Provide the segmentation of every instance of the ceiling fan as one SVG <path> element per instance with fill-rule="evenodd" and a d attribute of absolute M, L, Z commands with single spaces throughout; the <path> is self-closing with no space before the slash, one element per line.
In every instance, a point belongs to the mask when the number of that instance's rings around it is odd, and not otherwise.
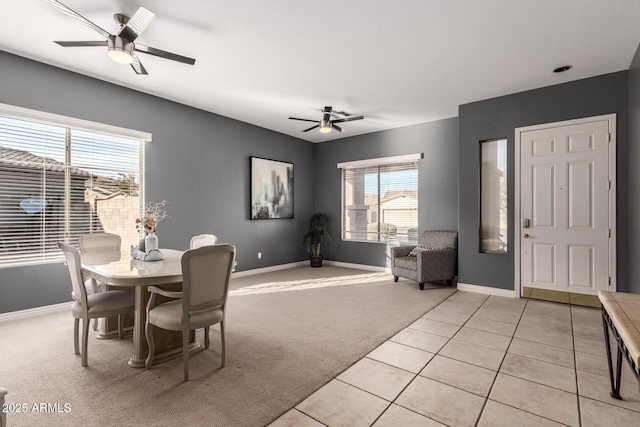
<path fill-rule="evenodd" d="M 83 47 L 104 46 L 108 47 L 108 56 L 118 63 L 129 64 L 138 75 L 148 75 L 147 71 L 137 57 L 136 52 L 140 52 L 179 62 L 192 65 L 195 63 L 195 59 L 190 58 L 133 42 L 148 26 L 157 15 L 141 6 L 131 18 L 123 14 L 115 14 L 114 18 L 119 28 L 117 35 L 113 35 L 56 0 L 47 0 L 51 4 L 62 12 L 72 17 L 101 34 L 107 39 L 103 41 L 54 41 L 59 45 L 65 47 Z"/>
<path fill-rule="evenodd" d="M 318 124 L 302 131 L 305 132 L 318 128 L 321 133 L 329 133 L 333 129 L 343 133 L 345 131 L 334 123 L 340 123 L 364 119 L 363 115 L 355 116 L 344 111 L 333 111 L 332 106 L 325 106 L 322 110 L 323 116 L 321 120 L 315 120 L 291 117 L 288 119 L 295 120 L 304 121 L 318 123 Z"/>

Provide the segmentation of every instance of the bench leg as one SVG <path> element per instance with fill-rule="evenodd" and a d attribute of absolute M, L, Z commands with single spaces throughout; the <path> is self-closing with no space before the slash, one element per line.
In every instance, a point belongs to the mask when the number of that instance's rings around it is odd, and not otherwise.
<path fill-rule="evenodd" d="M 610 395 L 616 399 L 621 400 L 621 397 L 619 393 L 620 389 L 620 382 L 622 366 L 622 352 L 619 346 L 617 346 L 617 359 L 615 377 L 614 379 L 613 364 L 611 349 L 609 332 L 609 328 L 604 308 L 602 313 L 603 319 L 603 326 L 605 341 L 607 356 L 609 376 L 610 377 L 611 389 Z"/>

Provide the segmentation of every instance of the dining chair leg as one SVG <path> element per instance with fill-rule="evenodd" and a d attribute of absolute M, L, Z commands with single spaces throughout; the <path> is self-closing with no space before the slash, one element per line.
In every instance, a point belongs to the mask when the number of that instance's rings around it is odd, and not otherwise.
<path fill-rule="evenodd" d="M 220 321 L 221 341 L 221 367 L 224 367 L 226 362 L 225 358 L 226 356 L 225 336 L 224 329 L 224 321 Z"/>
<path fill-rule="evenodd" d="M 82 355 L 81 353 L 82 361 L 82 365 L 83 367 L 88 365 L 87 349 L 88 347 L 88 334 L 90 325 L 89 322 L 90 322 L 88 318 L 83 318 L 82 331 L 83 338 L 82 339 Z"/>
<path fill-rule="evenodd" d="M 78 318 L 74 318 L 74 350 L 76 355 L 80 354 L 79 345 L 79 325 L 80 319 Z"/>
<path fill-rule="evenodd" d="M 93 322 L 93 330 L 96 331 L 97 331 L 98 327 L 98 320 L 100 319 L 96 318 L 95 318 Z"/>
<path fill-rule="evenodd" d="M 148 370 L 150 369 L 153 363 L 154 353 L 155 348 L 154 346 L 154 342 L 152 326 L 147 320 L 145 331 L 148 347 L 148 355 L 145 362 L 145 369 Z"/>
<path fill-rule="evenodd" d="M 183 356 L 184 376 L 184 381 L 187 382 L 189 378 L 188 368 L 189 360 L 189 331 L 187 330 L 188 331 L 183 331 L 182 335 L 183 341 Z"/>
<path fill-rule="evenodd" d="M 208 326 L 206 327 L 205 328 L 205 349 L 208 349 L 210 346 L 209 329 L 211 328 Z"/>
<path fill-rule="evenodd" d="M 124 332 L 124 324 L 125 316 L 124 314 L 120 314 L 119 316 L 118 314 L 118 322 L 119 329 L 118 331 L 120 340 L 121 339 L 123 339 L 125 335 Z"/>

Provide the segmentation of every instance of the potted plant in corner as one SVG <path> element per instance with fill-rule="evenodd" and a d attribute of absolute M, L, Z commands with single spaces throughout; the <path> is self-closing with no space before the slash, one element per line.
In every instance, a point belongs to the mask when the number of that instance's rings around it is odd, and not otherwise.
<path fill-rule="evenodd" d="M 303 244 L 308 244 L 310 248 L 310 263 L 311 267 L 322 267 L 323 254 L 321 256 L 321 243 L 330 241 L 330 237 L 328 231 L 328 217 L 322 213 L 316 213 L 311 216 L 309 225 L 309 229 L 305 234 L 303 240 Z"/>

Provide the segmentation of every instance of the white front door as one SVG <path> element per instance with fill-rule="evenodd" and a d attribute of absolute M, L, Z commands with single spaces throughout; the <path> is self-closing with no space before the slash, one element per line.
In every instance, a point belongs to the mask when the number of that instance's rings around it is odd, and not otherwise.
<path fill-rule="evenodd" d="M 527 287 L 594 295 L 600 290 L 609 290 L 610 282 L 612 213 L 615 213 L 615 206 L 610 206 L 615 199 L 610 191 L 612 172 L 610 135 L 615 127 L 615 116 L 600 117 L 519 129 L 516 135 L 516 143 L 520 143 L 520 217 L 516 219 L 516 237 L 519 241 L 520 255 L 520 283 L 522 287 Z"/>

